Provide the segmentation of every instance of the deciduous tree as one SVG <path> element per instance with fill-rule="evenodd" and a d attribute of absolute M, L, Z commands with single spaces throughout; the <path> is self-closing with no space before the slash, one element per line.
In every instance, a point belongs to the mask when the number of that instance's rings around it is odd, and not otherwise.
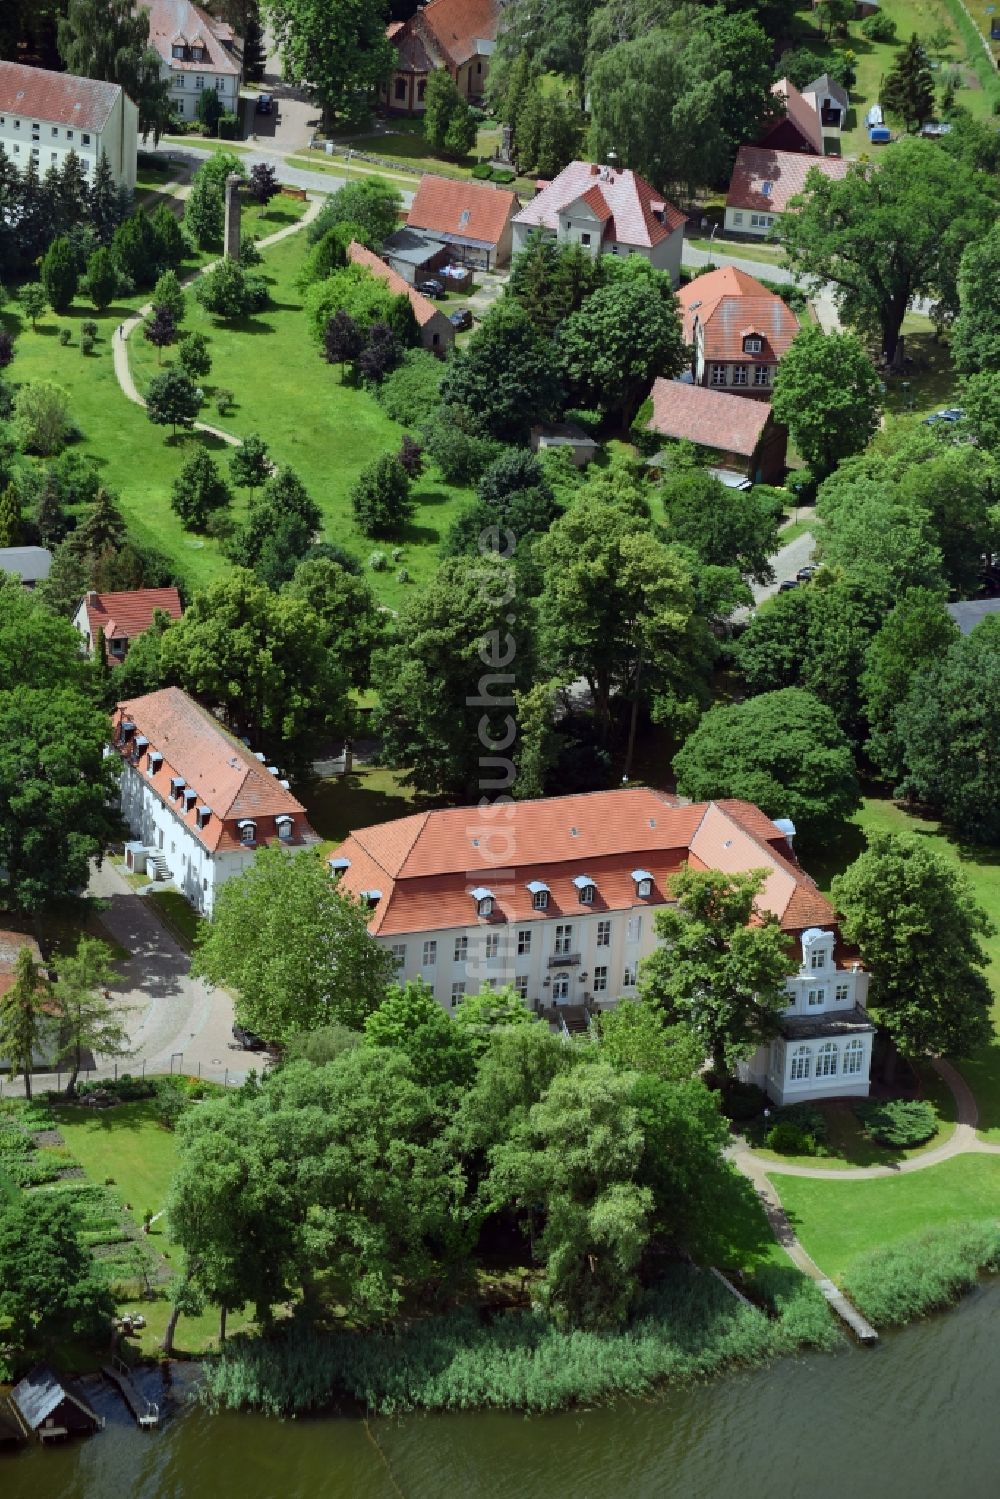
<path fill-rule="evenodd" d="M 0 996 L 0 1052 L 9 1062 L 11 1077 L 23 1076 L 26 1098 L 32 1098 L 32 1075 L 39 1046 L 45 1031 L 51 992 L 49 983 L 35 959 L 29 944 L 19 948 L 15 962 L 13 981 L 7 992 Z"/>
<path fill-rule="evenodd" d="M 171 425 L 172 435 L 176 437 L 178 427 L 188 429 L 192 427 L 201 405 L 201 398 L 198 388 L 185 372 L 176 368 L 170 368 L 151 380 L 146 395 L 147 416 L 154 425 Z"/>
<path fill-rule="evenodd" d="M 386 617 L 364 579 L 351 574 L 339 563 L 323 556 L 307 557 L 296 568 L 291 580 L 285 585 L 285 592 L 306 602 L 322 623 L 326 642 L 355 687 L 368 687 L 371 671 L 371 655 L 384 638 Z"/>
<path fill-rule="evenodd" d="M 329 230 L 342 225 L 358 231 L 357 236 L 370 248 L 378 250 L 398 227 L 402 201 L 400 193 L 381 178 L 373 177 L 349 182 L 332 194 L 306 231 L 309 244 L 315 245 L 326 237 Z"/>
<path fill-rule="evenodd" d="M 860 340 L 849 334 L 827 334 L 817 327 L 806 327 L 800 331 L 779 365 L 772 397 L 772 411 L 775 419 L 787 425 L 799 452 L 819 478 L 829 474 L 841 460 L 861 450 L 878 427 L 880 415 L 880 388 L 877 374 Z"/>
<path fill-rule="evenodd" d="M 367 934 L 368 909 L 337 887 L 322 856 L 307 850 L 290 859 L 278 848 L 263 848 L 248 869 L 225 884 L 218 894 L 213 921 L 198 932 L 195 969 L 213 982 L 232 985 L 237 995 L 237 1013 L 241 1023 L 269 1040 L 279 1041 L 293 1033 L 338 1021 L 358 1030 L 382 1001 L 393 974 L 393 959 Z"/>
<path fill-rule="evenodd" d="M 5 1267 L 0 1283 L 0 1312 L 15 1348 L 54 1350 L 74 1339 L 97 1340 L 105 1332 L 115 1304 L 107 1281 L 84 1239 L 80 1215 L 65 1193 L 53 1192 L 27 1193 L 0 1208 L 0 1262 Z"/>
<path fill-rule="evenodd" d="M 186 460 L 171 490 L 171 507 L 188 530 L 203 530 L 212 515 L 232 504 L 232 496 L 213 458 L 207 449 L 198 443 Z"/>
<path fill-rule="evenodd" d="M 943 657 L 958 635 L 957 627 L 945 609 L 943 594 L 931 590 L 913 589 L 904 593 L 875 636 L 866 654 L 862 688 L 864 707 L 869 727 L 868 752 L 879 771 L 896 784 L 905 773 L 905 756 L 896 725 L 897 711 L 907 699 L 915 675 Z"/>
<path fill-rule="evenodd" d="M 503 301 L 490 312 L 462 349 L 457 349 L 448 363 L 441 389 L 444 402 L 464 409 L 469 421 L 485 434 L 503 441 L 525 440 L 532 423 L 547 421 L 559 415 L 564 403 L 557 358 L 551 345 L 533 325 L 527 313 L 517 304 Z"/>
<path fill-rule="evenodd" d="M 351 490 L 350 499 L 356 523 L 364 535 L 375 538 L 398 537 L 413 513 L 415 506 L 411 495 L 409 478 L 395 454 L 383 454 L 362 471 Z"/>
<path fill-rule="evenodd" d="M 118 278 L 111 252 L 107 247 L 102 246 L 88 259 L 86 274 L 86 289 L 96 310 L 103 313 L 113 300 L 117 290 Z"/>
<path fill-rule="evenodd" d="M 996 371 L 1000 366 L 1000 225 L 995 225 L 986 236 L 967 245 L 962 255 L 957 282 L 958 314 L 951 331 L 950 349 L 956 369 L 965 374 Z"/>
<path fill-rule="evenodd" d="M 154 306 L 150 315 L 143 321 L 143 337 L 156 348 L 158 366 L 162 361 L 162 349 L 174 343 L 177 338 L 177 326 L 172 312 L 166 305 Z"/>
<path fill-rule="evenodd" d="M 71 1069 L 66 1088 L 67 1097 L 73 1098 L 85 1051 L 103 1058 L 119 1058 L 128 1055 L 129 1040 L 123 1007 L 109 998 L 109 986 L 115 979 L 111 950 L 106 943 L 94 938 L 83 936 L 78 939 L 74 952 L 59 956 L 57 977 L 52 992 L 64 1059 Z"/>
<path fill-rule="evenodd" d="M 609 283 L 595 290 L 577 311 L 568 317 L 559 330 L 558 347 L 563 376 L 571 398 L 577 404 L 615 414 L 627 425 L 656 377 L 679 374 L 686 360 L 676 302 L 667 274 L 654 271 L 640 256 L 629 260 Z"/>
<path fill-rule="evenodd" d="M 385 33 L 385 14 L 375 0 L 362 0 L 350 7 L 331 7 L 320 0 L 264 0 L 263 8 L 276 41 L 280 44 L 285 77 L 289 82 L 310 84 L 321 102 L 327 122 L 339 115 L 353 122 L 366 110 L 369 96 L 389 74 L 395 52 Z"/>
<path fill-rule="evenodd" d="M 151 132 L 157 141 L 170 116 L 169 78 L 161 78 L 161 57 L 150 44 L 150 22 L 148 9 L 135 10 L 130 0 L 70 0 L 65 12 L 58 22 L 58 44 L 60 56 L 69 72 L 76 75 L 118 84 L 137 105 L 139 131 L 144 137 Z"/>
<path fill-rule="evenodd" d="M 230 476 L 232 483 L 239 487 L 249 489 L 252 502 L 255 491 L 264 484 L 271 472 L 272 466 L 267 446 L 259 434 L 252 433 L 247 436 L 240 445 L 233 450 L 230 462 Z"/>

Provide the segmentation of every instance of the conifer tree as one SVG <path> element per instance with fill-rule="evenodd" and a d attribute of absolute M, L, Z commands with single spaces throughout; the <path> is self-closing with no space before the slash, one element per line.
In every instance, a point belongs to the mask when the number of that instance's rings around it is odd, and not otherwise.
<path fill-rule="evenodd" d="M 934 84 L 926 51 L 915 32 L 898 54 L 894 66 L 883 82 L 881 93 L 884 106 L 889 112 L 902 118 L 908 131 L 930 118 L 934 110 Z"/>
<path fill-rule="evenodd" d="M 34 958 L 30 947 L 26 945 L 19 949 L 16 961 L 14 983 L 6 995 L 0 996 L 0 1054 L 9 1060 L 11 1078 L 23 1073 L 26 1097 L 30 1100 L 32 1096 L 31 1076 L 34 1056 L 40 1037 L 45 1005 L 51 996 L 49 986 Z"/>

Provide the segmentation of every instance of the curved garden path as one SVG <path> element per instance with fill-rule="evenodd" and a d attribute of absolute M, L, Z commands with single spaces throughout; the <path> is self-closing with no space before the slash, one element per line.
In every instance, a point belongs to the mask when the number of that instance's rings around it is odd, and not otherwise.
<path fill-rule="evenodd" d="M 152 309 L 152 302 L 146 304 L 117 327 L 112 337 L 112 350 L 114 371 L 119 385 L 126 398 L 138 405 L 145 407 L 146 403 L 136 387 L 128 361 L 127 341 L 132 332 L 141 325 Z M 307 227 L 318 215 L 326 198 L 318 195 L 310 201 L 306 213 L 299 220 L 258 241 L 258 248 L 264 250 Z M 213 436 L 233 447 L 242 446 L 242 439 L 212 424 L 194 421 L 193 429 Z M 200 276 L 213 269 L 220 262 L 212 261 L 182 283 L 184 290 L 194 284 Z"/>

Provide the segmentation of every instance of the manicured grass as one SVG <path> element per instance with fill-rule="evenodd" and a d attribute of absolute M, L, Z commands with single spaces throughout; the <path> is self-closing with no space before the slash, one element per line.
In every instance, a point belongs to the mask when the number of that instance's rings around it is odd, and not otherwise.
<path fill-rule="evenodd" d="M 1000 1155 L 963 1155 L 922 1171 L 891 1179 L 881 1178 L 864 1181 L 831 1181 L 775 1175 L 770 1178 L 803 1245 L 821 1269 L 836 1279 L 857 1256 L 895 1243 L 921 1231 L 941 1224 L 1000 1215 Z"/>
<path fill-rule="evenodd" d="M 734 238 L 723 234 L 721 230 L 713 238 L 699 237 L 687 237 L 684 243 L 709 254 L 736 257 L 760 262 L 765 265 L 784 265 L 786 259 L 784 250 L 780 247 L 754 241 Z M 721 225 L 722 214 L 720 209 L 719 217 Z"/>
<path fill-rule="evenodd" d="M 987 974 L 994 992 L 994 1026 L 998 1037 L 971 1057 L 960 1061 L 961 1071 L 972 1088 L 979 1106 L 981 1131 L 989 1140 L 1000 1141 L 1000 849 L 962 843 L 937 822 L 911 815 L 890 801 L 868 798 L 838 845 L 827 850 L 824 858 L 808 860 L 811 873 L 827 888 L 831 877 L 853 860 L 864 846 L 867 835 L 875 831 L 912 832 L 930 840 L 936 850 L 963 870 L 980 902 L 998 930 L 983 943 L 990 960 Z"/>
<path fill-rule="evenodd" d="M 184 949 L 189 952 L 193 950 L 195 938 L 201 919 L 184 896 L 178 890 L 164 889 L 151 892 L 146 898 L 154 907 L 160 917 Z"/>
<path fill-rule="evenodd" d="M 801 536 L 816 531 L 816 522 L 814 518 L 793 521 L 779 529 L 779 545 L 784 546 L 789 544 Z"/>
<path fill-rule="evenodd" d="M 314 782 L 303 793 L 312 825 L 333 850 L 353 829 L 392 820 L 436 804 L 422 799 L 417 804 L 414 791 L 402 785 L 402 773 L 388 768 L 361 768 L 346 778 L 336 777 Z"/>
<path fill-rule="evenodd" d="M 52 1110 L 67 1147 L 81 1164 L 89 1180 L 102 1185 L 111 1177 L 126 1204 L 130 1204 L 135 1221 L 140 1222 L 147 1209 L 155 1215 L 164 1209 L 177 1158 L 176 1136 L 156 1122 L 153 1102 L 139 1102 L 97 1111 L 80 1106 L 62 1105 Z M 155 1301 L 130 1299 L 121 1306 L 143 1311 L 148 1326 L 139 1338 L 129 1339 L 131 1347 L 139 1346 L 144 1354 L 153 1356 L 162 1337 L 171 1308 L 163 1291 Z M 218 1316 L 211 1312 L 198 1317 L 182 1317 L 178 1325 L 177 1352 L 201 1353 L 213 1344 L 218 1330 Z M 148 1246 L 166 1259 L 174 1270 L 181 1269 L 182 1251 L 170 1238 L 165 1215 L 152 1225 Z M 250 1325 L 249 1319 L 238 1313 L 228 1324 L 233 1332 Z"/>
<path fill-rule="evenodd" d="M 293 236 L 265 253 L 263 271 L 271 284 L 272 306 L 254 318 L 224 326 L 210 318 L 189 293 L 185 328 L 208 334 L 214 368 L 204 385 L 208 395 L 221 386 L 235 391 L 236 408 L 224 418 L 206 417 L 238 435 L 260 432 L 278 463 L 294 468 L 322 510 L 325 538 L 338 543 L 363 562 L 376 550 L 404 549 L 402 557 L 383 571 L 365 573 L 382 602 L 398 608 L 412 587 L 396 580 L 397 568 L 405 567 L 413 583 L 423 582 L 437 566 L 439 545 L 468 492 L 445 485 L 428 472 L 414 484 L 417 512 L 397 542 L 372 542 L 356 530 L 348 494 L 360 471 L 382 453 L 398 451 L 404 429 L 390 420 L 367 390 L 341 381 L 339 372 L 324 362 L 308 331 L 296 278 L 308 248 L 304 234 Z M 143 511 L 155 525 L 162 546 L 180 559 L 198 549 L 216 573 L 225 565 L 213 543 L 183 532 L 169 508 L 169 493 L 144 494 Z M 130 363 L 140 391 L 158 371 L 155 351 L 140 337 L 130 339 Z M 157 430 L 150 447 L 169 452 L 178 469 L 184 454 Z M 161 368 L 168 367 L 172 355 L 168 351 Z"/>

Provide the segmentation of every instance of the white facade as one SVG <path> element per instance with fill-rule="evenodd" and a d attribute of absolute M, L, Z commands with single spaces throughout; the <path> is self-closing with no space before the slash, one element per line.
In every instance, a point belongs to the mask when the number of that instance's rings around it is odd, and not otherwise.
<path fill-rule="evenodd" d="M 136 180 L 137 130 L 137 108 L 122 90 L 117 90 L 117 98 L 101 129 L 87 129 L 8 108 L 0 109 L 0 144 L 15 167 L 21 172 L 26 171 L 32 158 L 41 177 L 52 167 L 61 170 L 69 153 L 76 152 L 89 182 L 93 182 L 96 167 L 102 153 L 106 155 L 116 184 L 132 190 Z"/>
<path fill-rule="evenodd" d="M 592 912 L 582 903 L 578 913 L 562 913 L 549 919 L 541 916 L 519 923 L 477 918 L 470 898 L 471 922 L 462 927 L 378 938 L 381 945 L 396 956 L 399 982 L 421 978 L 432 988 L 436 999 L 449 1011 L 466 994 L 475 994 L 487 984 L 493 987 L 513 986 L 530 1007 L 587 1003 L 595 1008 L 613 1007 L 620 996 L 635 997 L 639 963 L 657 947 L 654 926 L 655 908 L 646 905 L 629 910 Z"/>
<path fill-rule="evenodd" d="M 150 15 L 150 42 L 161 58 L 161 77 L 168 81 L 171 107 L 180 118 L 196 119 L 198 98 L 206 90 L 217 89 L 223 112 L 239 115 L 241 75 L 240 55 L 231 29 L 186 0 L 148 0 Z"/>
<path fill-rule="evenodd" d="M 763 239 L 769 235 L 779 216 L 776 214 L 763 211 L 727 207 L 724 216 L 724 227 L 726 232 L 744 235 L 753 235 Z"/>
<path fill-rule="evenodd" d="M 582 197 L 558 212 L 558 227 L 554 235 L 542 225 L 513 222 L 513 251 L 515 255 L 524 248 L 531 236 L 540 232 L 562 244 L 576 244 L 593 256 L 612 254 L 623 257 L 640 254 L 656 268 L 669 273 L 675 285 L 679 284 L 684 227 L 679 227 L 651 247 L 603 237 L 604 221 Z"/>
<path fill-rule="evenodd" d="M 211 916 L 217 891 L 229 879 L 243 872 L 254 861 L 256 845 L 217 853 L 208 850 L 181 816 L 182 804 L 175 806 L 163 800 L 139 767 L 123 761 L 120 784 L 121 812 L 129 827 L 153 857 L 151 861 L 165 879 L 169 879 L 201 914 Z"/>

